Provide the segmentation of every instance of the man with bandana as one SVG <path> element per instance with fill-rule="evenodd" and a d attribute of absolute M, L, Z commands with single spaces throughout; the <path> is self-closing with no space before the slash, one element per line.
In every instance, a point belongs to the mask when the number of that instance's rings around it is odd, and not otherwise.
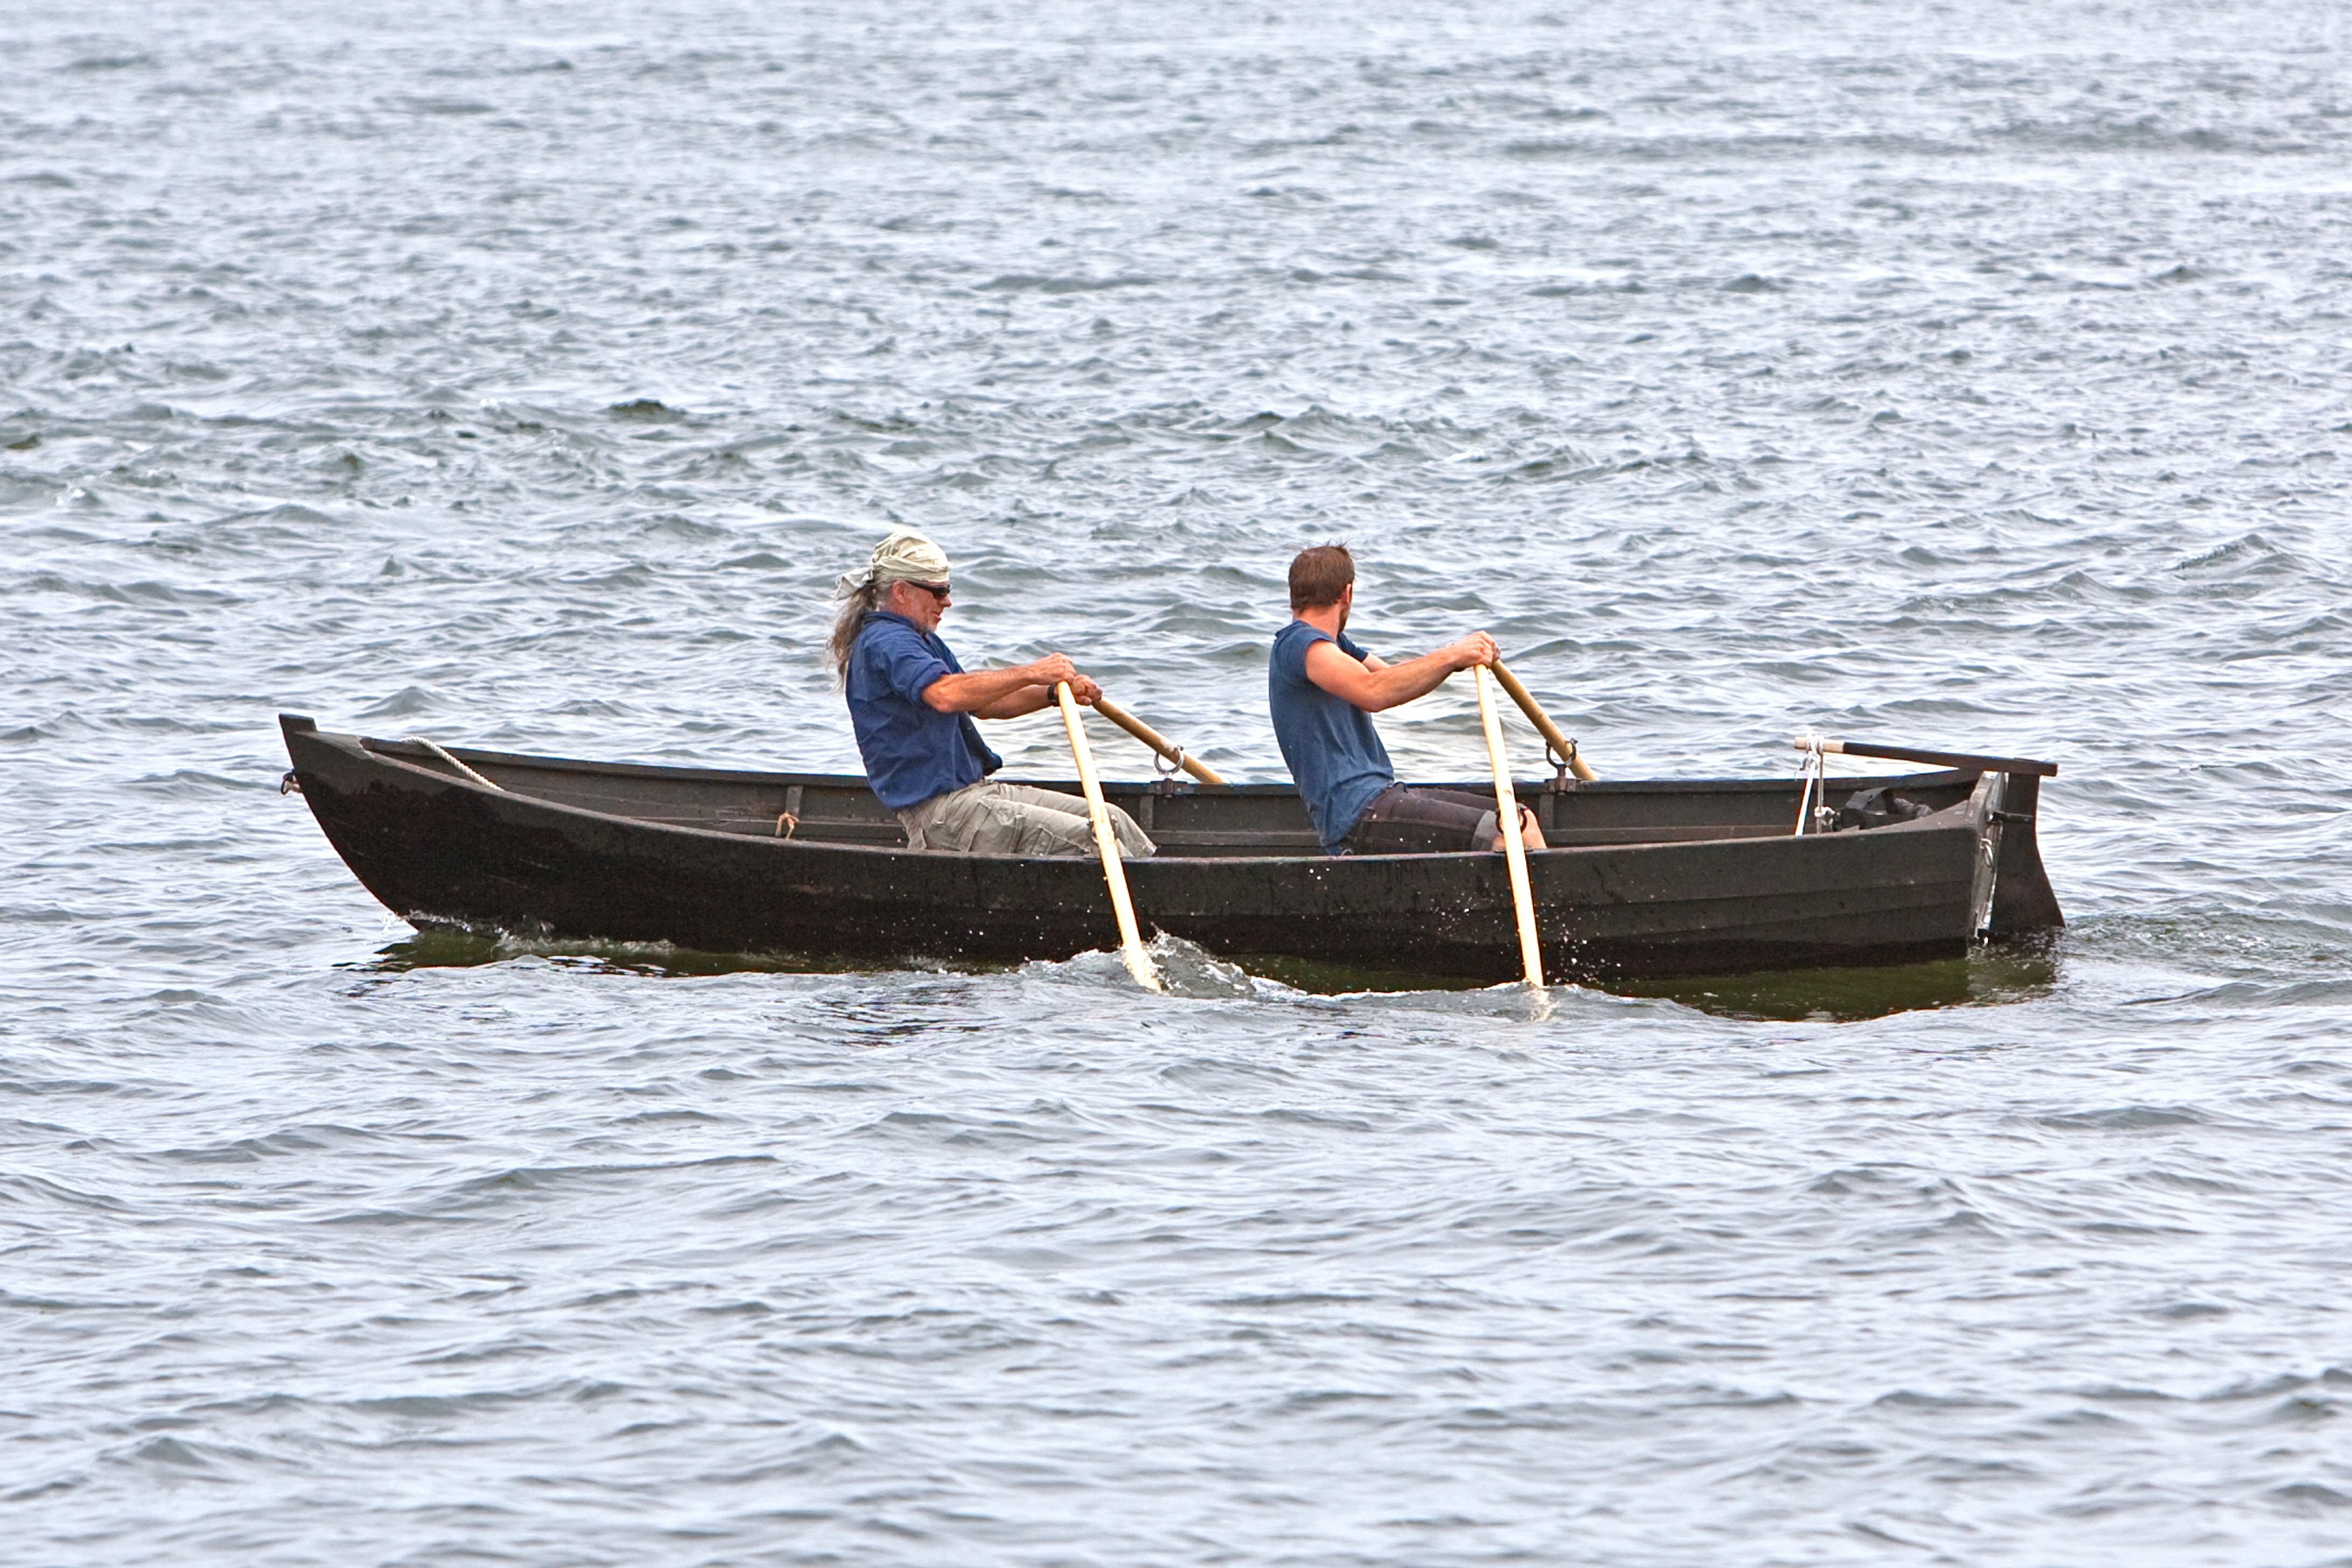
<path fill-rule="evenodd" d="M 949 561 L 937 545 L 918 532 L 901 528 L 877 544 L 866 568 L 841 576 L 834 596 L 845 603 L 831 640 L 832 663 L 843 682 L 858 744 L 874 795 L 898 816 L 914 850 L 1030 856 L 1096 853 L 1087 802 L 1076 795 L 987 780 L 1003 763 L 982 740 L 973 719 L 1013 719 L 1055 705 L 1055 685 L 1066 681 L 1078 703 L 1093 704 L 1100 689 L 1061 653 L 1010 668 L 967 673 L 936 630 L 950 601 Z M 1156 847 L 1127 814 L 1115 806 L 1108 809 L 1123 858 L 1150 856 Z"/>

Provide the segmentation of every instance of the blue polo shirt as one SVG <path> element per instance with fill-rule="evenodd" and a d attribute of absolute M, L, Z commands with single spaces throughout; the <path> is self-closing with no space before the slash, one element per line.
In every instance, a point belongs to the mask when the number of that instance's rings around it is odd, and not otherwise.
<path fill-rule="evenodd" d="M 845 694 L 857 742 L 873 792 L 887 808 L 899 811 L 977 782 L 1003 766 L 1003 760 L 982 742 L 971 714 L 937 712 L 922 700 L 921 693 L 943 675 L 964 673 L 950 647 L 934 633 L 923 633 L 906 618 L 883 610 L 865 615 L 846 663 Z"/>
<path fill-rule="evenodd" d="M 1326 852 L 1336 854 L 1370 801 L 1395 782 L 1393 767 L 1367 712 L 1315 685 L 1306 673 L 1306 654 L 1316 642 L 1334 642 L 1342 653 L 1361 661 L 1366 652 L 1343 634 L 1336 637 L 1303 621 L 1295 619 L 1277 635 L 1272 647 L 1269 674 L 1269 708 L 1276 739 Z"/>

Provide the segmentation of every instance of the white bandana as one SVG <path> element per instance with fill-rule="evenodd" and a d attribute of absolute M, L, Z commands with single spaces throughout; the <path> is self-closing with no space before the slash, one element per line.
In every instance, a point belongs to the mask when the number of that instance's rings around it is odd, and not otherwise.
<path fill-rule="evenodd" d="M 837 600 L 848 599 L 868 585 L 881 587 L 900 580 L 945 584 L 950 578 L 948 557 L 929 539 L 912 530 L 900 529 L 895 530 L 875 548 L 866 568 L 840 575 L 833 597 Z"/>

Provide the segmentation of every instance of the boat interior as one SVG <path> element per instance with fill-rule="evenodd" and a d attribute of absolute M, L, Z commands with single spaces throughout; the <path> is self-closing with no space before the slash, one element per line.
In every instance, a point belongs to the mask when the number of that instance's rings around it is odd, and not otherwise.
<path fill-rule="evenodd" d="M 504 791 L 563 805 L 665 826 L 862 847 L 899 847 L 907 842 L 899 823 L 857 777 L 583 762 L 464 749 L 443 750 L 422 742 L 362 739 L 358 743 L 373 752 L 456 777 L 467 769 Z M 1549 847 L 1576 847 L 1790 836 L 1796 828 L 1801 784 L 1793 778 L 1582 783 L 1560 778 L 1517 782 L 1518 798 L 1536 812 Z M 1134 816 L 1164 855 L 1229 858 L 1318 855 L 1320 847 L 1293 787 L 1254 784 L 1216 789 L 1165 777 L 1153 782 L 1104 781 L 1105 796 Z M 1969 770 L 1826 779 L 1819 804 L 1829 813 L 1810 830 L 1858 831 L 1915 821 L 1965 806 L 1979 775 Z M 1486 792 L 1488 781 L 1427 782 L 1438 787 Z M 1043 787 L 1080 794 L 1076 781 L 1028 780 Z"/>

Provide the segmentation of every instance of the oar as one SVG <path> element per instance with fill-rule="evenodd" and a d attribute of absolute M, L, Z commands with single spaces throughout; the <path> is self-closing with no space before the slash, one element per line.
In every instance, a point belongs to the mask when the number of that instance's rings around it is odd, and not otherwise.
<path fill-rule="evenodd" d="M 1849 742 L 1808 735 L 1792 738 L 1792 745 L 1799 750 L 1918 763 L 1948 768 L 2047 776 L 2057 775 L 2058 764 L 2047 762 L 1917 749 L 1874 742 Z"/>
<path fill-rule="evenodd" d="M 1167 761 L 1179 766 L 1203 784 L 1223 786 L 1228 783 L 1206 765 L 1193 759 L 1150 726 L 1105 698 L 1098 696 L 1094 705 L 1096 710 Z"/>
<path fill-rule="evenodd" d="M 1155 992 L 1164 989 L 1142 945 L 1129 896 L 1118 844 L 1082 725 L 1080 711 L 1067 682 L 1056 682 L 1056 692 L 1086 800 L 1120 935 L 1123 960 L 1131 975 L 1140 984 Z"/>
<path fill-rule="evenodd" d="M 1529 987 L 1540 992 L 1544 984 L 1541 956 L 1517 809 L 1499 721 L 1484 666 L 1474 666 L 1479 709 L 1494 779 L 1498 824 L 1504 846 L 1526 978 Z"/>
<path fill-rule="evenodd" d="M 1516 676 L 1498 658 L 1491 667 L 1494 676 L 1541 735 L 1555 754 L 1563 759 L 1580 780 L 1592 782 L 1598 776 L 1583 761 L 1575 743 L 1561 731 Z"/>

